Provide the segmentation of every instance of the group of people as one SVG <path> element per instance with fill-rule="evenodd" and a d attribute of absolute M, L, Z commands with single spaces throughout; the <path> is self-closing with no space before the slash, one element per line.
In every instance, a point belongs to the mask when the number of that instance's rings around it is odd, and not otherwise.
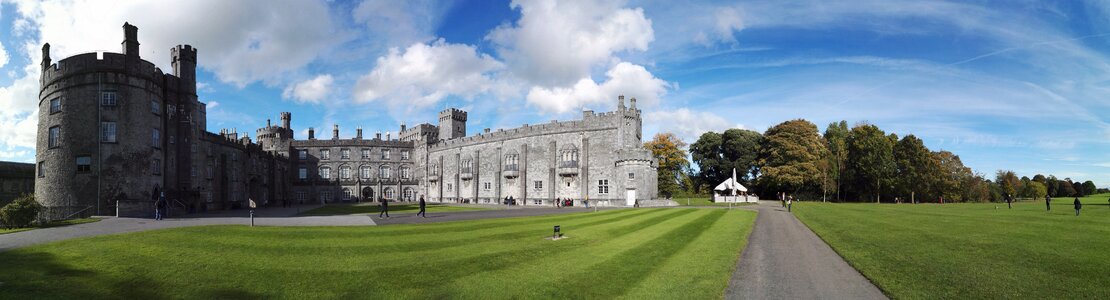
<path fill-rule="evenodd" d="M 574 206 L 574 200 L 573 200 L 569 198 L 556 198 L 554 202 L 553 200 L 553 205 L 557 208 L 567 207 L 570 206 Z M 589 200 L 583 200 L 582 203 L 583 204 L 585 208 L 589 208 Z"/>
<path fill-rule="evenodd" d="M 795 197 L 784 192 L 780 194 L 780 201 L 783 207 L 787 208 L 788 212 L 791 212 L 792 208 L 792 203 Z"/>
<path fill-rule="evenodd" d="M 517 205 L 516 199 L 511 196 L 508 196 L 503 199 L 503 204 L 506 205 Z"/>

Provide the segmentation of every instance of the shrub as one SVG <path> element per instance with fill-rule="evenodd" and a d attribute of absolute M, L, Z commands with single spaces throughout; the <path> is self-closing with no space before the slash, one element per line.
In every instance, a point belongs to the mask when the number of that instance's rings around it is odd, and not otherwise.
<path fill-rule="evenodd" d="M 0 222 L 9 229 L 14 228 L 29 227 L 37 217 L 42 208 L 40 204 L 36 202 L 33 195 L 25 195 L 16 199 L 2 208 L 0 208 Z"/>

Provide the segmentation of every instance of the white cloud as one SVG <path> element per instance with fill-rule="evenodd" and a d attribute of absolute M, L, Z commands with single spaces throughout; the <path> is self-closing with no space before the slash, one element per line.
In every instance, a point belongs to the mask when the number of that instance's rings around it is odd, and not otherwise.
<path fill-rule="evenodd" d="M 577 108 L 596 104 L 611 105 L 613 99 L 620 95 L 624 95 L 630 98 L 634 97 L 638 99 L 638 105 L 655 106 L 671 85 L 667 82 L 655 77 L 642 66 L 624 62 L 620 62 L 605 73 L 609 79 L 599 85 L 590 78 L 582 78 L 571 87 L 562 87 L 548 88 L 537 86 L 532 87 L 527 96 L 527 101 L 545 111 L 560 113 L 567 112 Z"/>
<path fill-rule="evenodd" d="M 4 67 L 9 61 L 9 56 L 6 50 L 3 45 L 4 44 L 0 44 L 0 68 Z"/>
<path fill-rule="evenodd" d="M 609 64 L 614 58 L 614 54 L 625 51 L 645 51 L 654 37 L 652 22 L 645 17 L 642 8 L 622 8 L 623 3 L 616 1 L 514 1 L 511 6 L 521 10 L 522 18 L 514 24 L 505 24 L 493 30 L 486 38 L 498 45 L 498 50 L 515 75 L 535 84 L 545 87 L 568 86 L 590 76 L 592 67 Z"/>
<path fill-rule="evenodd" d="M 384 47 L 393 47 L 409 45 L 414 43 L 425 42 L 432 40 L 441 15 L 451 6 L 444 3 L 428 0 L 396 1 L 380 0 L 364 0 L 351 12 L 355 21 L 365 24 L 370 36 L 379 39 Z"/>
<path fill-rule="evenodd" d="M 411 109 L 427 107 L 450 95 L 468 98 L 489 91 L 494 85 L 493 73 L 503 69 L 504 65 L 488 55 L 478 53 L 473 46 L 461 44 L 450 44 L 440 39 L 430 44 L 416 43 L 405 49 L 392 48 L 386 56 L 379 57 L 373 70 L 359 79 L 354 89 L 354 97 L 357 102 L 368 102 L 382 100 L 393 107 L 405 106 Z"/>
<path fill-rule="evenodd" d="M 220 103 L 216 101 L 209 101 L 211 102 L 207 103 L 206 108 L 208 110 L 214 109 L 220 106 Z"/>
<path fill-rule="evenodd" d="M 165 72 L 171 71 L 169 49 L 179 44 L 190 44 L 198 49 L 198 62 L 200 66 L 214 72 L 220 80 L 242 86 L 257 81 L 278 82 L 288 73 L 297 70 L 350 36 L 334 28 L 327 3 L 320 1 L 227 1 L 211 0 L 189 1 L 168 5 L 162 1 L 139 1 L 105 6 L 101 1 L 77 1 L 55 2 L 24 1 L 18 4 L 20 20 L 28 20 L 39 33 L 39 42 L 49 42 L 52 46 L 52 57 L 56 60 L 75 54 L 93 51 L 120 52 L 123 22 L 128 22 L 139 27 L 140 56 L 161 66 Z"/>
<path fill-rule="evenodd" d="M 285 99 L 292 99 L 298 102 L 305 103 L 318 103 L 326 98 L 332 89 L 333 81 L 333 77 L 327 73 L 308 80 L 288 86 L 283 92 L 282 97 Z"/>
<path fill-rule="evenodd" d="M 656 126 L 656 132 L 670 132 L 675 134 L 684 141 L 688 143 L 694 142 L 702 134 L 709 131 L 721 132 L 730 128 L 744 128 L 744 125 L 736 124 L 712 112 L 691 110 L 687 108 L 680 108 L 676 110 L 662 110 L 647 112 L 644 116 L 644 122 L 650 126 Z"/>

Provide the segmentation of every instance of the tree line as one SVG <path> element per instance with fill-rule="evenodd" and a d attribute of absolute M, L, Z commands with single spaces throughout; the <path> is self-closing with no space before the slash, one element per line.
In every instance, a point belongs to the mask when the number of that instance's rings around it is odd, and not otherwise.
<path fill-rule="evenodd" d="M 932 151 L 918 138 L 911 134 L 902 137 L 884 131 L 875 125 L 861 121 L 850 128 L 846 121 L 832 122 L 821 132 L 815 124 L 801 118 L 778 124 L 761 133 L 744 129 L 729 129 L 722 132 L 706 132 L 688 146 L 671 133 L 659 134 L 645 144 L 659 160 L 659 194 L 664 197 L 679 195 L 705 195 L 711 193 L 714 186 L 732 176 L 734 168 L 739 181 L 762 198 L 773 199 L 781 191 L 806 199 L 822 199 L 830 201 L 911 202 L 970 202 L 1003 201 L 1006 195 L 1021 198 L 1042 198 L 1046 195 L 1057 197 L 1083 196 L 1101 192 L 1093 182 L 1064 179 L 1037 174 L 1033 178 L 1019 177 L 1012 171 L 1000 170 L 991 179 L 966 167 L 957 155 L 948 151 Z"/>

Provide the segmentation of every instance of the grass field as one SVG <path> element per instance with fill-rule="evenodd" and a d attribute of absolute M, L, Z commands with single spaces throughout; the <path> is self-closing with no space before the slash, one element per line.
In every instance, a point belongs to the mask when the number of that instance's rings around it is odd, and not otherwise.
<path fill-rule="evenodd" d="M 359 204 L 331 204 L 301 213 L 301 215 L 312 216 L 342 215 L 363 214 L 376 214 L 380 212 L 380 206 L 376 203 L 361 203 Z M 458 206 L 428 203 L 426 207 L 428 213 L 459 211 L 488 210 L 492 208 L 488 208 L 473 206 Z M 416 204 L 391 204 L 389 207 L 389 213 L 415 212 L 419 212 L 419 206 Z"/>
<path fill-rule="evenodd" d="M 621 298 L 720 299 L 754 222 L 755 212 L 744 210 L 665 209 L 627 209 L 550 216 L 372 227 L 270 227 L 216 226 L 184 228 L 71 240 L 0 253 L 0 298 L 28 299 L 51 298 L 85 299 L 96 298 L 373 298 L 384 299 L 409 298 Z M 567 238 L 556 241 L 547 240 L 553 225 L 560 225 Z"/>
<path fill-rule="evenodd" d="M 681 206 L 725 206 L 725 207 L 729 206 L 729 203 L 718 203 L 712 202 L 710 198 L 706 197 L 704 198 L 674 198 L 673 200 Z M 753 205 L 756 203 L 733 203 L 732 206 Z"/>
<path fill-rule="evenodd" d="M 940 298 L 959 299 L 1010 298 L 1033 299 L 1060 298 L 1099 298 L 1110 294 L 1110 207 L 1106 202 L 1108 194 L 1085 197 L 1081 216 L 1075 217 L 1071 199 L 1054 199 L 1052 212 L 1047 212 L 1043 201 L 1018 203 L 1008 210 L 1005 203 L 961 204 L 900 204 L 828 204 L 805 202 L 794 205 L 795 214 L 851 264 L 893 298 L 933 299 Z"/>
<path fill-rule="evenodd" d="M 24 228 L 6 229 L 0 226 L 0 234 L 12 233 L 31 230 L 41 228 L 46 228 L 64 226 L 80 224 L 96 222 L 103 219 L 97 218 L 83 218 L 81 219 L 76 219 L 55 221 L 45 224 L 47 225 L 36 227 Z"/>

